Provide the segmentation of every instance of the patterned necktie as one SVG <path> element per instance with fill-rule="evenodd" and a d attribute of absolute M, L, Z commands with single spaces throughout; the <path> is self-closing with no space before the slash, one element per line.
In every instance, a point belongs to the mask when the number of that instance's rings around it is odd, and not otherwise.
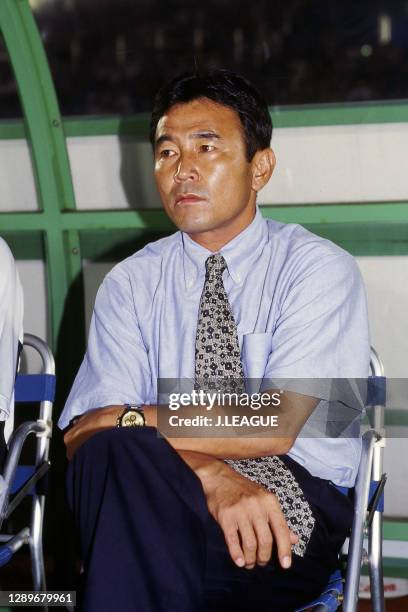
<path fill-rule="evenodd" d="M 219 253 L 209 257 L 206 261 L 206 276 L 200 303 L 196 337 L 195 358 L 195 389 L 228 391 L 240 393 L 244 391 L 244 375 L 240 355 L 236 324 L 223 283 L 222 276 L 227 267 L 224 257 Z"/>
<path fill-rule="evenodd" d="M 244 375 L 235 320 L 223 283 L 222 276 L 227 267 L 224 257 L 218 253 L 206 258 L 206 276 L 199 308 L 195 350 L 195 390 L 245 393 Z M 233 469 L 276 494 L 289 527 L 299 536 L 299 542 L 292 548 L 298 555 L 303 556 L 314 526 L 315 520 L 304 494 L 292 473 L 278 456 L 268 456 L 253 459 L 225 460 Z"/>

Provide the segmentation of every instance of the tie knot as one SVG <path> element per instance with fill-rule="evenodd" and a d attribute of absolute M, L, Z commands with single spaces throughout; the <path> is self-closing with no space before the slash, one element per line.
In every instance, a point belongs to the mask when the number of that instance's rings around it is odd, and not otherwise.
<path fill-rule="evenodd" d="M 226 262 L 224 258 L 221 254 L 217 253 L 208 257 L 205 263 L 206 267 L 206 278 L 213 275 L 218 278 L 221 278 L 224 271 L 227 267 Z"/>

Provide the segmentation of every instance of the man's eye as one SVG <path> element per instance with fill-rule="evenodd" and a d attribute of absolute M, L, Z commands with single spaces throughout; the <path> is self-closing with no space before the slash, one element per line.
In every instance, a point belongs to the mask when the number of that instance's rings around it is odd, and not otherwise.
<path fill-rule="evenodd" d="M 215 150 L 215 146 L 210 144 L 203 144 L 200 146 L 200 150 L 204 152 L 211 152 Z"/>
<path fill-rule="evenodd" d="M 168 149 L 164 150 L 161 150 L 159 154 L 160 158 L 168 158 L 173 156 L 174 154 L 175 156 L 175 151 Z"/>

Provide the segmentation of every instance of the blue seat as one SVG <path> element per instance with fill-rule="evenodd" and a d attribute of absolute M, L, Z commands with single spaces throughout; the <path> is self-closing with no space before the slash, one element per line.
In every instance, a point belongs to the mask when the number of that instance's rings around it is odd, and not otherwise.
<path fill-rule="evenodd" d="M 297 612 L 301 612 L 307 610 L 319 610 L 321 611 L 332 612 L 336 611 L 343 600 L 344 580 L 340 570 L 336 570 L 331 576 L 325 589 L 320 596 L 310 603 L 303 607 L 298 609 Z"/>
<path fill-rule="evenodd" d="M 35 590 L 45 590 L 46 586 L 42 542 L 42 535 L 45 493 L 44 481 L 49 468 L 49 448 L 52 429 L 52 411 L 55 392 L 55 367 L 53 355 L 47 344 L 36 336 L 24 334 L 24 347 L 30 346 L 40 355 L 42 362 L 42 374 L 20 374 L 16 376 L 15 393 L 16 408 L 19 403 L 39 403 L 39 416 L 36 420 L 23 422 L 13 433 L 9 439 L 7 456 L 4 465 L 3 473 L 0 477 L 0 527 L 27 495 L 32 495 L 31 516 L 27 526 L 14 535 L 0 534 L 0 556 L 0 567 L 10 561 L 16 551 L 26 544 L 30 547 L 32 564 L 33 584 Z M 30 434 L 36 434 L 35 461 L 33 465 L 19 465 L 21 453 L 26 440 Z"/>
<path fill-rule="evenodd" d="M 331 576 L 328 584 L 321 596 L 295 612 L 313 610 L 317 612 L 333 612 L 342 604 L 344 612 L 355 612 L 357 608 L 361 567 L 366 562 L 369 570 L 372 605 L 373 612 L 383 612 L 385 608 L 384 601 L 382 558 L 382 513 L 384 509 L 384 489 L 386 477 L 383 473 L 384 423 L 384 412 L 386 401 L 386 382 L 383 366 L 375 350 L 371 348 L 371 354 L 366 406 L 370 427 L 362 436 L 362 453 L 354 491 L 354 518 L 348 548 L 345 578 L 339 569 Z M 368 542 L 368 552 L 363 550 L 364 536 Z M 348 494 L 347 490 L 341 492 Z"/>

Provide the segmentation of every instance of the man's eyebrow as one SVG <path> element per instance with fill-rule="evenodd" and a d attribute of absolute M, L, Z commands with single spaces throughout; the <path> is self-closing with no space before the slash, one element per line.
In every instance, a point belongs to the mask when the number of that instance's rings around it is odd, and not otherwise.
<path fill-rule="evenodd" d="M 155 148 L 164 142 L 168 141 L 170 142 L 174 142 L 173 138 L 169 135 L 168 134 L 164 134 L 160 136 L 160 137 L 156 139 L 155 144 Z"/>
<path fill-rule="evenodd" d="M 202 131 L 194 132 L 191 136 L 196 139 L 213 139 L 211 140 L 221 139 L 221 136 L 215 132 L 210 130 L 204 130 Z M 155 142 L 155 147 L 160 146 L 164 142 L 175 142 L 171 135 L 167 134 L 163 134 L 157 138 Z"/>
<path fill-rule="evenodd" d="M 193 133 L 192 136 L 195 138 L 214 139 L 221 139 L 221 136 L 215 132 L 210 130 L 211 131 L 206 130 L 205 131 L 201 131 Z"/>

